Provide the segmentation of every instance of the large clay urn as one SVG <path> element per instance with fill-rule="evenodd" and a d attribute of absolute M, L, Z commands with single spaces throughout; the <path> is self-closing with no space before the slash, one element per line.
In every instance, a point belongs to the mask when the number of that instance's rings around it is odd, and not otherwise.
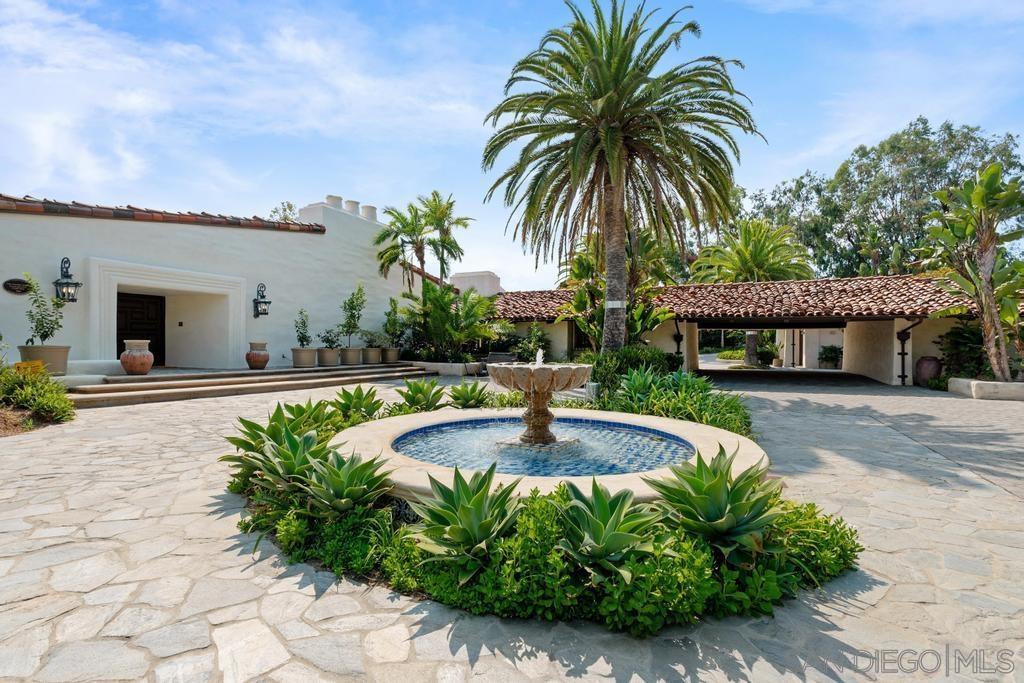
<path fill-rule="evenodd" d="M 125 349 L 119 357 L 121 365 L 128 375 L 146 375 L 152 368 L 154 361 L 154 357 L 152 353 L 149 349 L 150 340 L 125 340 Z"/>
<path fill-rule="evenodd" d="M 268 349 L 268 342 L 249 342 L 249 350 L 245 355 L 246 362 L 249 368 L 255 370 L 261 370 L 265 369 L 269 362 L 270 356 Z"/>
<path fill-rule="evenodd" d="M 915 363 L 915 383 L 921 386 L 927 386 L 929 381 L 941 375 L 942 361 L 938 358 L 934 356 L 923 356 Z"/>

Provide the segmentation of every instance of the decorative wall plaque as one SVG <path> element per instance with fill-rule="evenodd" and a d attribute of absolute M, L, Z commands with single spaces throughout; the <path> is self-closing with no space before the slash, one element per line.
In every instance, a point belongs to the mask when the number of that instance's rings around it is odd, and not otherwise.
<path fill-rule="evenodd" d="M 21 295 L 29 292 L 29 284 L 26 280 L 19 278 L 12 278 L 3 282 L 3 289 L 11 293 Z"/>

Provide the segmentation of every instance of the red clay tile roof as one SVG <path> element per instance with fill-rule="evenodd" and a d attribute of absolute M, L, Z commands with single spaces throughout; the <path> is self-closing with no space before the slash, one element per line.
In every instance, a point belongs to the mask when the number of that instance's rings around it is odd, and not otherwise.
<path fill-rule="evenodd" d="M 516 291 L 498 293 L 495 302 L 498 317 L 514 322 L 553 321 L 558 315 L 557 308 L 571 299 L 572 294 L 569 290 L 559 289 L 554 290 Z"/>
<path fill-rule="evenodd" d="M 122 207 L 111 207 L 74 202 L 68 203 L 47 199 L 39 199 L 28 196 L 21 198 L 0 194 L 0 212 L 19 213 L 30 215 L 39 215 L 113 219 L 230 227 L 321 234 L 327 232 L 322 224 L 272 221 L 256 217 L 249 218 L 205 213 L 181 213 L 135 207 L 130 205 Z"/>
<path fill-rule="evenodd" d="M 664 288 L 656 298 L 656 303 L 669 308 L 681 319 L 819 318 L 876 318 L 921 317 L 965 301 L 946 292 L 932 278 L 912 276 L 873 276 L 864 277 L 753 283 L 677 285 Z M 571 296 L 565 289 L 527 292 L 509 292 L 498 295 L 497 304 L 499 314 L 513 321 L 556 319 L 558 306 Z"/>

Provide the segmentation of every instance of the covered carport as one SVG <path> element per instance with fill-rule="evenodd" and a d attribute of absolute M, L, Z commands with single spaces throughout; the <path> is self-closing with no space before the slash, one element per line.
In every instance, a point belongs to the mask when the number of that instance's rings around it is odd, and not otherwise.
<path fill-rule="evenodd" d="M 695 371 L 700 367 L 696 340 L 699 329 L 781 330 L 783 367 L 798 367 L 808 331 L 835 330 L 841 333 L 843 352 L 842 371 L 892 385 L 913 384 L 913 368 L 920 356 L 941 355 L 935 339 L 955 324 L 955 318 L 929 318 L 932 313 L 966 302 L 943 289 L 933 278 L 913 276 L 876 276 L 868 277 L 772 282 L 686 285 L 666 287 L 657 296 L 656 303 L 672 310 L 676 319 L 651 333 L 650 342 L 668 351 L 678 349 L 675 327 L 684 328 L 684 366 Z"/>

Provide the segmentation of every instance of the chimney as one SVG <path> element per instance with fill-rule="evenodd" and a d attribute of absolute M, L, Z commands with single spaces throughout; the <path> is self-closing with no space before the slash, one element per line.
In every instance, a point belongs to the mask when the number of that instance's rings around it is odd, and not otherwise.
<path fill-rule="evenodd" d="M 352 200 L 346 200 L 344 203 L 344 207 L 347 212 L 358 215 L 360 205 L 358 201 Z"/>
<path fill-rule="evenodd" d="M 325 201 L 327 205 L 333 208 L 341 210 L 342 206 L 342 197 L 337 195 L 330 195 L 330 194 L 326 196 Z"/>
<path fill-rule="evenodd" d="M 361 208 L 361 216 L 365 219 L 373 222 L 377 222 L 377 207 L 371 205 L 367 205 L 363 204 Z"/>

